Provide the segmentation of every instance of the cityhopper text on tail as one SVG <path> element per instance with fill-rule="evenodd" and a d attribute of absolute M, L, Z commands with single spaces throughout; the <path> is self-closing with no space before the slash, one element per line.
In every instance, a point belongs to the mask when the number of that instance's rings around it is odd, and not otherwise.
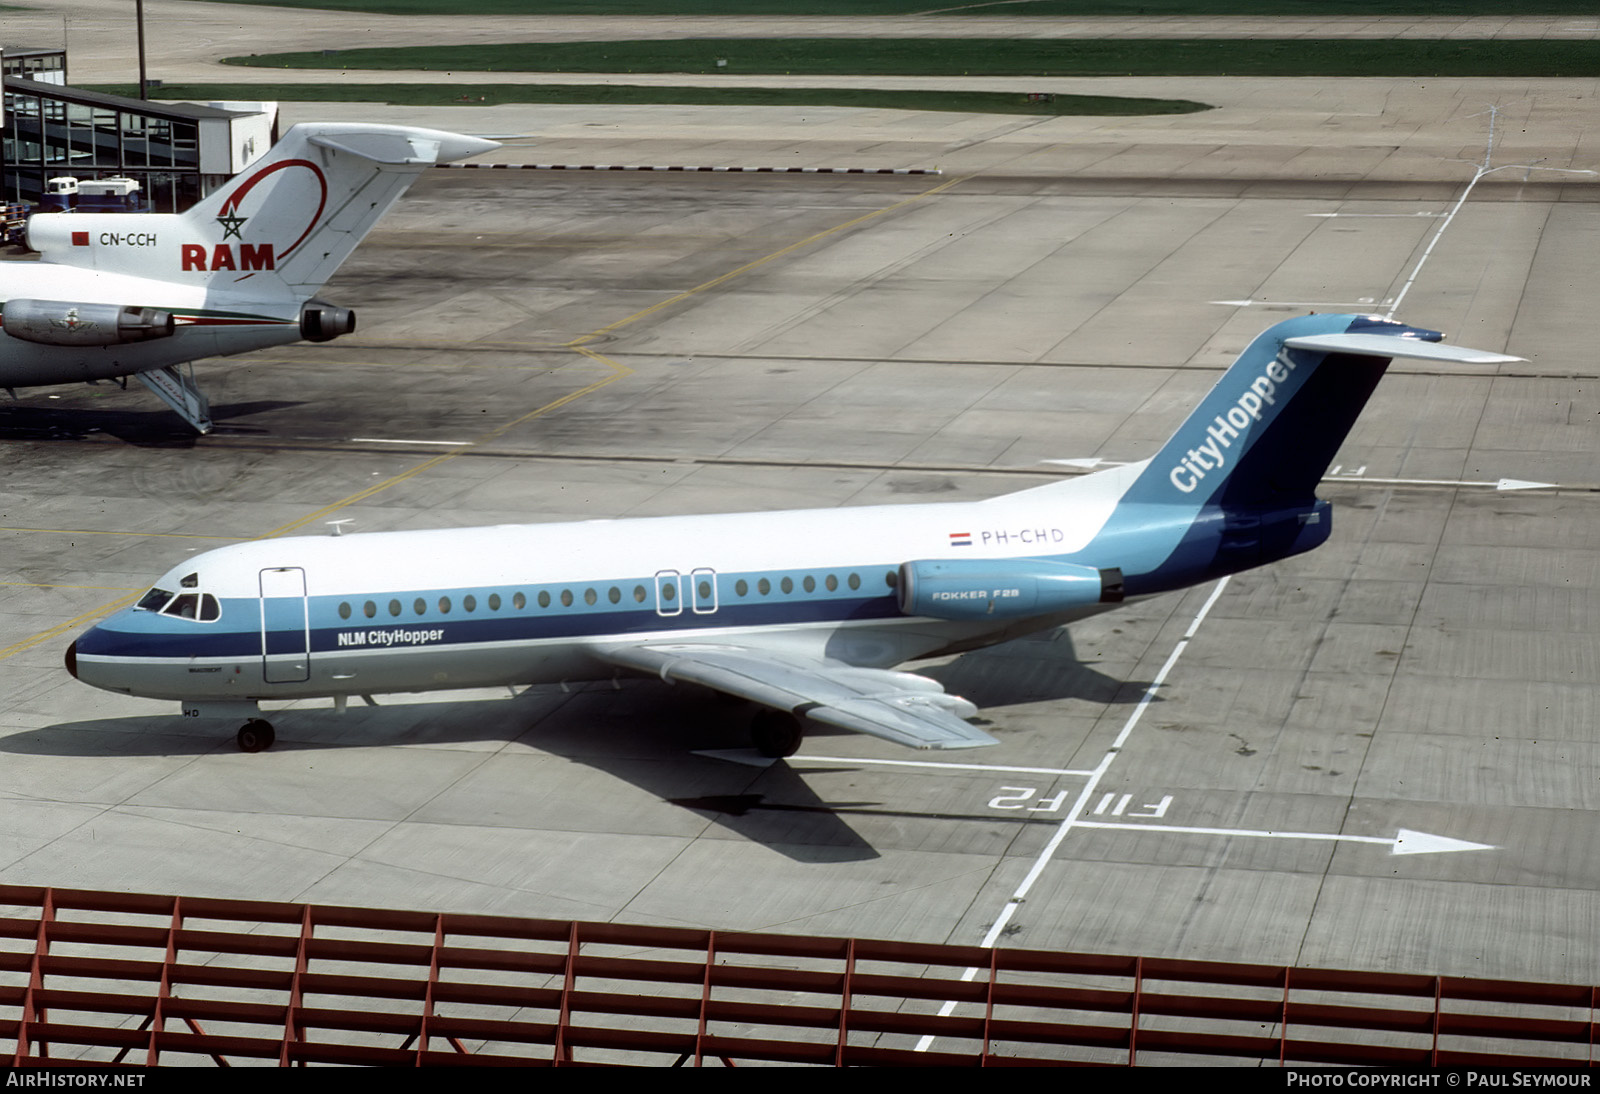
<path fill-rule="evenodd" d="M 1331 510 L 1314 489 L 1393 357 L 1490 364 L 1521 358 L 1442 345 L 1438 333 L 1371 316 L 1315 315 L 1282 321 L 1256 338 L 1158 452 L 1143 462 L 977 502 L 615 520 L 262 540 L 206 552 L 172 569 L 137 603 L 84 632 L 65 654 L 71 674 L 106 691 L 180 701 L 187 716 L 246 718 L 237 743 L 248 752 L 270 746 L 275 733 L 256 705 L 262 701 L 331 696 L 340 709 L 351 695 L 605 679 L 628 673 L 692 682 L 759 704 L 751 735 L 759 750 L 778 757 L 796 751 L 808 721 L 850 729 L 921 749 L 967 748 L 995 742 L 967 721 L 976 709 L 929 678 L 894 670 L 903 662 L 985 646 L 1314 549 L 1330 536 Z"/>
<path fill-rule="evenodd" d="M 354 313 L 314 297 L 375 224 L 425 169 L 497 148 L 495 142 L 431 129 L 360 123 L 310 123 L 293 126 L 270 151 L 183 214 L 55 213 L 34 215 L 27 223 L 27 242 L 41 260 L 0 264 L 0 386 L 6 389 L 136 377 L 200 433 L 212 427 L 206 397 L 177 365 L 210 356 L 234 354 L 302 340 L 324 342 L 355 330 Z"/>

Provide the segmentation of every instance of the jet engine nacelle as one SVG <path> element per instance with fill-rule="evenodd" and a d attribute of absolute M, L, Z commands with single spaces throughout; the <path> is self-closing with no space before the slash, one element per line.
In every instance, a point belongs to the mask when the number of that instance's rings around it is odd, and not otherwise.
<path fill-rule="evenodd" d="M 172 336 L 176 327 L 171 312 L 150 308 L 107 304 L 21 299 L 13 299 L 0 306 L 0 326 L 11 336 L 40 344 L 64 346 L 105 346 L 143 341 Z"/>
<path fill-rule="evenodd" d="M 356 318 L 353 310 L 332 305 L 325 302 L 313 300 L 303 306 L 300 318 L 301 337 L 310 342 L 326 342 L 343 335 L 353 333 L 356 328 Z"/>
<path fill-rule="evenodd" d="M 949 620 L 1002 619 L 1053 614 L 1123 600 L 1122 571 L 1031 559 L 976 559 L 943 561 L 923 560 L 904 563 L 899 569 L 898 592 L 899 607 L 904 614 Z"/>

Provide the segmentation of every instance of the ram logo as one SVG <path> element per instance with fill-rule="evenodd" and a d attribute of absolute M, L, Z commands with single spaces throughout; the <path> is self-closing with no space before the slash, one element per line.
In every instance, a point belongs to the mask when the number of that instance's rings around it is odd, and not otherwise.
<path fill-rule="evenodd" d="M 301 157 L 273 162 L 240 179 L 223 201 L 215 220 L 221 229 L 221 241 L 213 244 L 190 243 L 180 246 L 180 268 L 184 272 L 238 271 L 241 282 L 256 272 L 276 270 L 278 261 L 288 259 L 312 232 L 327 206 L 329 188 L 323 171 L 314 163 Z M 300 211 L 286 222 L 283 217 L 261 216 L 268 194 L 275 194 L 284 209 Z M 245 242 L 243 235 L 247 222 L 258 237 L 262 228 L 276 237 L 274 242 Z"/>
<path fill-rule="evenodd" d="M 273 243 L 254 244 L 241 242 L 236 249 L 233 245 L 226 243 L 215 244 L 209 250 L 202 244 L 183 244 L 181 250 L 181 268 L 185 271 L 216 271 L 223 270 L 262 271 L 275 269 L 275 252 Z"/>

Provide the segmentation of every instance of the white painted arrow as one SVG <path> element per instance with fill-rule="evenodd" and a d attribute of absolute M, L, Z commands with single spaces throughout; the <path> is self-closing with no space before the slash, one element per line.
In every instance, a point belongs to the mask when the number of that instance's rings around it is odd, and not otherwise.
<path fill-rule="evenodd" d="M 1492 845 L 1486 845 L 1400 828 L 1394 841 L 1393 854 L 1416 854 L 1491 849 L 1497 849 Z"/>
<path fill-rule="evenodd" d="M 1495 845 L 1487 845 L 1400 828 L 1395 836 L 1387 837 L 1264 830 L 1251 830 L 1093 821 L 1074 819 L 1068 823 L 1075 828 L 1156 831 L 1179 834 L 1193 834 L 1282 839 L 1299 839 L 1389 845 L 1392 854 L 1417 854 L 1492 849 Z"/>
<path fill-rule="evenodd" d="M 1413 218 L 1417 217 L 1432 218 L 1443 217 L 1445 213 L 1422 211 L 1417 211 L 1412 213 L 1381 214 L 1377 213 L 1350 213 L 1330 212 L 1310 213 L 1305 215 L 1309 217 L 1322 218 Z"/>
<path fill-rule="evenodd" d="M 1359 474 L 1343 475 L 1334 473 L 1324 476 L 1323 481 L 1341 481 L 1358 482 L 1381 485 L 1425 485 L 1467 487 L 1491 487 L 1499 491 L 1507 491 L 1552 488 L 1560 488 L 1558 484 L 1504 478 L 1493 481 L 1419 479 L 1374 477 Z"/>
<path fill-rule="evenodd" d="M 1306 308 L 1369 309 L 1376 305 L 1381 306 L 1375 298 L 1364 298 L 1356 302 L 1294 302 L 1246 299 L 1240 300 L 1211 300 L 1210 304 L 1234 307 L 1263 306 Z"/>

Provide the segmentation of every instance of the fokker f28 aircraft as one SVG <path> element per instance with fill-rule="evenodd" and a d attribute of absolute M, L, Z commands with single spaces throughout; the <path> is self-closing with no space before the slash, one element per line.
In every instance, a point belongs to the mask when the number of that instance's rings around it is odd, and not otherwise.
<path fill-rule="evenodd" d="M 1331 513 L 1314 489 L 1393 357 L 1494 364 L 1521 358 L 1439 345 L 1440 334 L 1372 316 L 1316 315 L 1283 321 L 1257 337 L 1152 459 L 979 502 L 579 522 L 262 540 L 206 552 L 171 570 L 136 604 L 83 633 L 65 654 L 71 674 L 106 691 L 181 701 L 187 716 L 249 717 L 237 739 L 246 752 L 270 746 L 275 732 L 256 707 L 260 700 L 332 697 L 341 709 L 350 695 L 601 679 L 632 672 L 700 684 L 762 705 L 751 734 L 762 753 L 784 757 L 799 748 L 805 719 L 920 748 L 966 748 L 995 742 L 965 720 L 976 708 L 925 677 L 892 670 L 902 662 L 981 647 L 1310 550 L 1329 538 Z"/>
<path fill-rule="evenodd" d="M 182 214 L 75 213 L 34 215 L 28 222 L 27 245 L 41 254 L 40 262 L 0 263 L 0 388 L 17 388 L 136 376 L 201 434 L 212 428 L 206 398 L 176 365 L 209 356 L 234 354 L 302 340 L 327 341 L 354 330 L 354 313 L 313 298 L 371 228 L 426 168 L 497 148 L 496 142 L 429 129 L 358 123 L 296 124 L 260 161 Z"/>

